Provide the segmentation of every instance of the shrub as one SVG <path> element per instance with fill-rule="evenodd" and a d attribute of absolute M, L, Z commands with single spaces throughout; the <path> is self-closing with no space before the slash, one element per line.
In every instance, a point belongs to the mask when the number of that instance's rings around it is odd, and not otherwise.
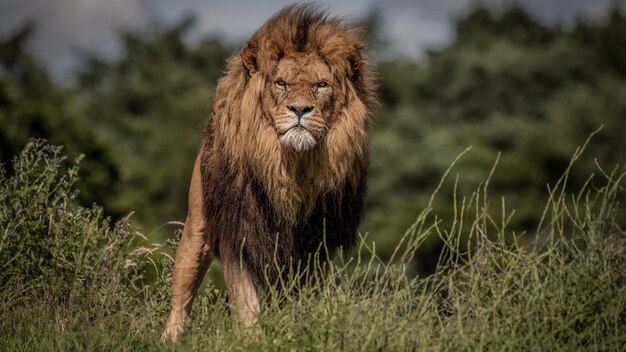
<path fill-rule="evenodd" d="M 150 261 L 148 255 L 157 248 L 136 247 L 142 235 L 132 230 L 127 218 L 112 226 L 100 207 L 85 208 L 77 204 L 76 185 L 81 157 L 69 164 L 62 153 L 62 148 L 46 144 L 44 140 L 31 140 L 22 152 L 13 162 L 14 175 L 9 176 L 0 168 L 0 270 L 2 274 L 0 285 L 1 306 L 4 312 L 19 307 L 47 306 L 62 320 L 67 320 L 73 312 L 78 311 L 94 320 L 118 310 L 129 301 L 140 303 L 146 264 Z"/>

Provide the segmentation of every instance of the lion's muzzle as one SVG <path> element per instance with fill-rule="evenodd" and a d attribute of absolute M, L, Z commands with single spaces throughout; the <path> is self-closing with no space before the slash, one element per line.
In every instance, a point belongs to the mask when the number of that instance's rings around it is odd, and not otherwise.
<path fill-rule="evenodd" d="M 297 103 L 286 106 L 287 110 L 286 116 L 283 118 L 279 127 L 279 139 L 284 146 L 298 152 L 305 151 L 313 148 L 318 143 L 314 135 L 315 125 L 311 117 L 314 110 L 314 105 L 302 104 Z"/>
<path fill-rule="evenodd" d="M 318 143 L 313 136 L 306 128 L 299 124 L 298 124 L 288 130 L 283 134 L 279 138 L 281 142 L 284 146 L 292 149 L 297 152 L 304 151 L 311 149 Z"/>

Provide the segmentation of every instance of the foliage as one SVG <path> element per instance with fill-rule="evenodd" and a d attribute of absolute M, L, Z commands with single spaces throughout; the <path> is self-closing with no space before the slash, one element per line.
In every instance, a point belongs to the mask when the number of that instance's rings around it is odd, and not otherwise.
<path fill-rule="evenodd" d="M 188 185 L 203 128 L 210 111 L 211 97 L 231 49 L 217 39 L 206 39 L 192 46 L 185 43 L 184 38 L 193 24 L 192 19 L 185 19 L 170 28 L 155 28 L 145 33 L 124 32 L 122 39 L 124 56 L 115 62 L 106 62 L 94 57 L 88 60 L 79 77 L 78 93 L 74 98 L 74 115 L 87 117 L 96 128 L 96 132 L 112 149 L 115 160 L 121 167 L 121 181 L 125 190 L 115 202 L 121 207 L 137 211 L 137 220 L 150 229 L 174 219 L 183 219 L 185 215 Z"/>
<path fill-rule="evenodd" d="M 507 206 L 518 210 L 512 228 L 521 231 L 532 229 L 538 224 L 546 184 L 555 181 L 568 164 L 570 153 L 578 143 L 600 126 L 606 127 L 588 146 L 590 151 L 572 170 L 568 192 L 577 189 L 587 180 L 583 177 L 596 168 L 595 161 L 605 168 L 626 161 L 626 144 L 622 136 L 626 128 L 626 83 L 621 52 L 626 18 L 617 10 L 603 23 L 580 23 L 571 31 L 546 27 L 518 8 L 512 8 L 497 16 L 484 9 L 479 9 L 457 22 L 457 38 L 450 46 L 431 53 L 424 63 L 394 60 L 379 64 L 383 103 L 376 120 L 373 133 L 369 209 L 363 229 L 374 234 L 373 238 L 385 253 L 390 253 L 399 234 L 411 221 L 414 213 L 425 206 L 430 191 L 451 159 L 468 146 L 474 147 L 459 165 L 459 171 L 467 180 L 458 186 L 467 191 L 484 179 L 492 161 L 501 153 L 499 171 L 492 180 L 492 191 L 495 196 L 507 196 Z M 433 257 L 439 250 L 442 242 L 431 242 L 425 246 L 420 267 L 427 272 L 433 270 Z M 448 196 L 435 204 L 438 214 L 449 219 L 454 213 Z M 454 188 L 446 187 L 441 191 L 450 196 Z"/>
<path fill-rule="evenodd" d="M 4 169 L 0 169 L 0 258 L 2 277 L 0 284 L 0 294 L 3 304 L 3 315 L 16 308 L 19 314 L 28 314 L 33 306 L 43 304 L 53 308 L 49 311 L 63 320 L 69 319 L 75 308 L 80 307 L 81 313 L 94 319 L 110 314 L 122 304 L 140 303 L 144 276 L 144 268 L 149 261 L 148 255 L 157 248 L 136 247 L 141 235 L 132 232 L 126 219 L 111 228 L 100 206 L 86 208 L 76 204 L 78 193 L 76 189 L 80 157 L 73 164 L 68 165 L 60 147 L 53 147 L 40 140 L 32 140 L 14 161 L 13 166 L 14 174 L 8 177 Z M 18 310 L 25 307 L 27 311 Z"/>
<path fill-rule="evenodd" d="M 97 138 L 91 127 L 79 118 L 71 118 L 67 111 L 67 92 L 50 80 L 44 69 L 25 51 L 25 47 L 32 34 L 32 27 L 26 26 L 6 40 L 0 40 L 0 162 L 8 162 L 23 149 L 29 139 L 34 137 L 43 138 L 64 146 L 68 154 L 74 157 L 85 154 L 83 178 L 79 181 L 80 194 L 79 199 L 85 206 L 96 202 L 107 207 L 109 214 L 120 216 L 127 208 L 116 207 L 112 201 L 118 189 L 119 177 L 118 165 L 114 163 L 107 146 Z M 10 163 L 7 171 L 12 172 Z"/>
<path fill-rule="evenodd" d="M 445 223 L 433 211 L 434 200 L 441 196 L 436 188 L 427 206 L 405 234 L 391 261 L 383 261 L 374 253 L 366 257 L 341 258 L 335 262 L 326 278 L 293 294 L 271 291 L 272 300 L 262 302 L 259 330 L 236 332 L 227 314 L 225 293 L 208 286 L 195 301 L 191 330 L 176 346 L 158 341 L 166 315 L 171 267 L 167 264 L 153 285 L 137 286 L 142 273 L 136 269 L 147 262 L 149 249 L 129 251 L 128 243 L 136 235 L 123 223 L 109 228 L 99 209 L 74 206 L 76 165 L 65 168 L 59 149 L 34 141 L 14 162 L 15 175 L 7 178 L 3 172 L 0 187 L 0 256 L 5 274 L 0 291 L 0 340 L 5 351 L 20 350 L 103 350 L 399 350 L 622 350 L 626 342 L 626 232 L 623 227 L 625 168 L 599 173 L 599 188 L 587 183 L 576 196 L 566 193 L 571 168 L 550 188 L 549 201 L 535 236 L 514 236 L 509 228 L 511 214 L 503 207 L 499 213 L 490 212 L 489 178 L 470 194 L 457 193 L 453 199 L 455 218 Z M 445 243 L 436 272 L 430 277 L 411 276 L 409 263 L 431 235 L 438 235 Z M 368 241 L 362 241 L 363 253 L 368 251 Z"/>

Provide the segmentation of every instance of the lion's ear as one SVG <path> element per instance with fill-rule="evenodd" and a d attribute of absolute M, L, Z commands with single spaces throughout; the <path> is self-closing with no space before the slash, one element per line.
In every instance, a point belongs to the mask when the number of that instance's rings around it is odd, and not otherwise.
<path fill-rule="evenodd" d="M 349 55 L 348 59 L 350 66 L 351 74 L 353 77 L 357 75 L 363 63 L 363 59 L 361 54 L 361 50 L 357 49 Z"/>
<path fill-rule="evenodd" d="M 249 43 L 242 52 L 241 56 L 243 64 L 250 75 L 258 71 L 257 60 L 256 53 L 257 55 L 257 48 Z"/>

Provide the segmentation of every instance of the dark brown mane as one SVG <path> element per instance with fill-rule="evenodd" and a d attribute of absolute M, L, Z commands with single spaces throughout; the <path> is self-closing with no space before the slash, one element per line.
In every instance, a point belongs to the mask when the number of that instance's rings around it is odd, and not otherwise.
<path fill-rule="evenodd" d="M 304 51 L 308 38 L 309 30 L 312 24 L 326 22 L 326 16 L 324 13 L 320 12 L 312 5 L 306 6 L 293 6 L 289 7 L 284 10 L 285 14 L 279 14 L 282 16 L 288 16 L 294 18 L 295 22 L 297 23 L 295 27 L 297 28 L 296 35 L 294 39 L 296 50 L 300 51 Z"/>

